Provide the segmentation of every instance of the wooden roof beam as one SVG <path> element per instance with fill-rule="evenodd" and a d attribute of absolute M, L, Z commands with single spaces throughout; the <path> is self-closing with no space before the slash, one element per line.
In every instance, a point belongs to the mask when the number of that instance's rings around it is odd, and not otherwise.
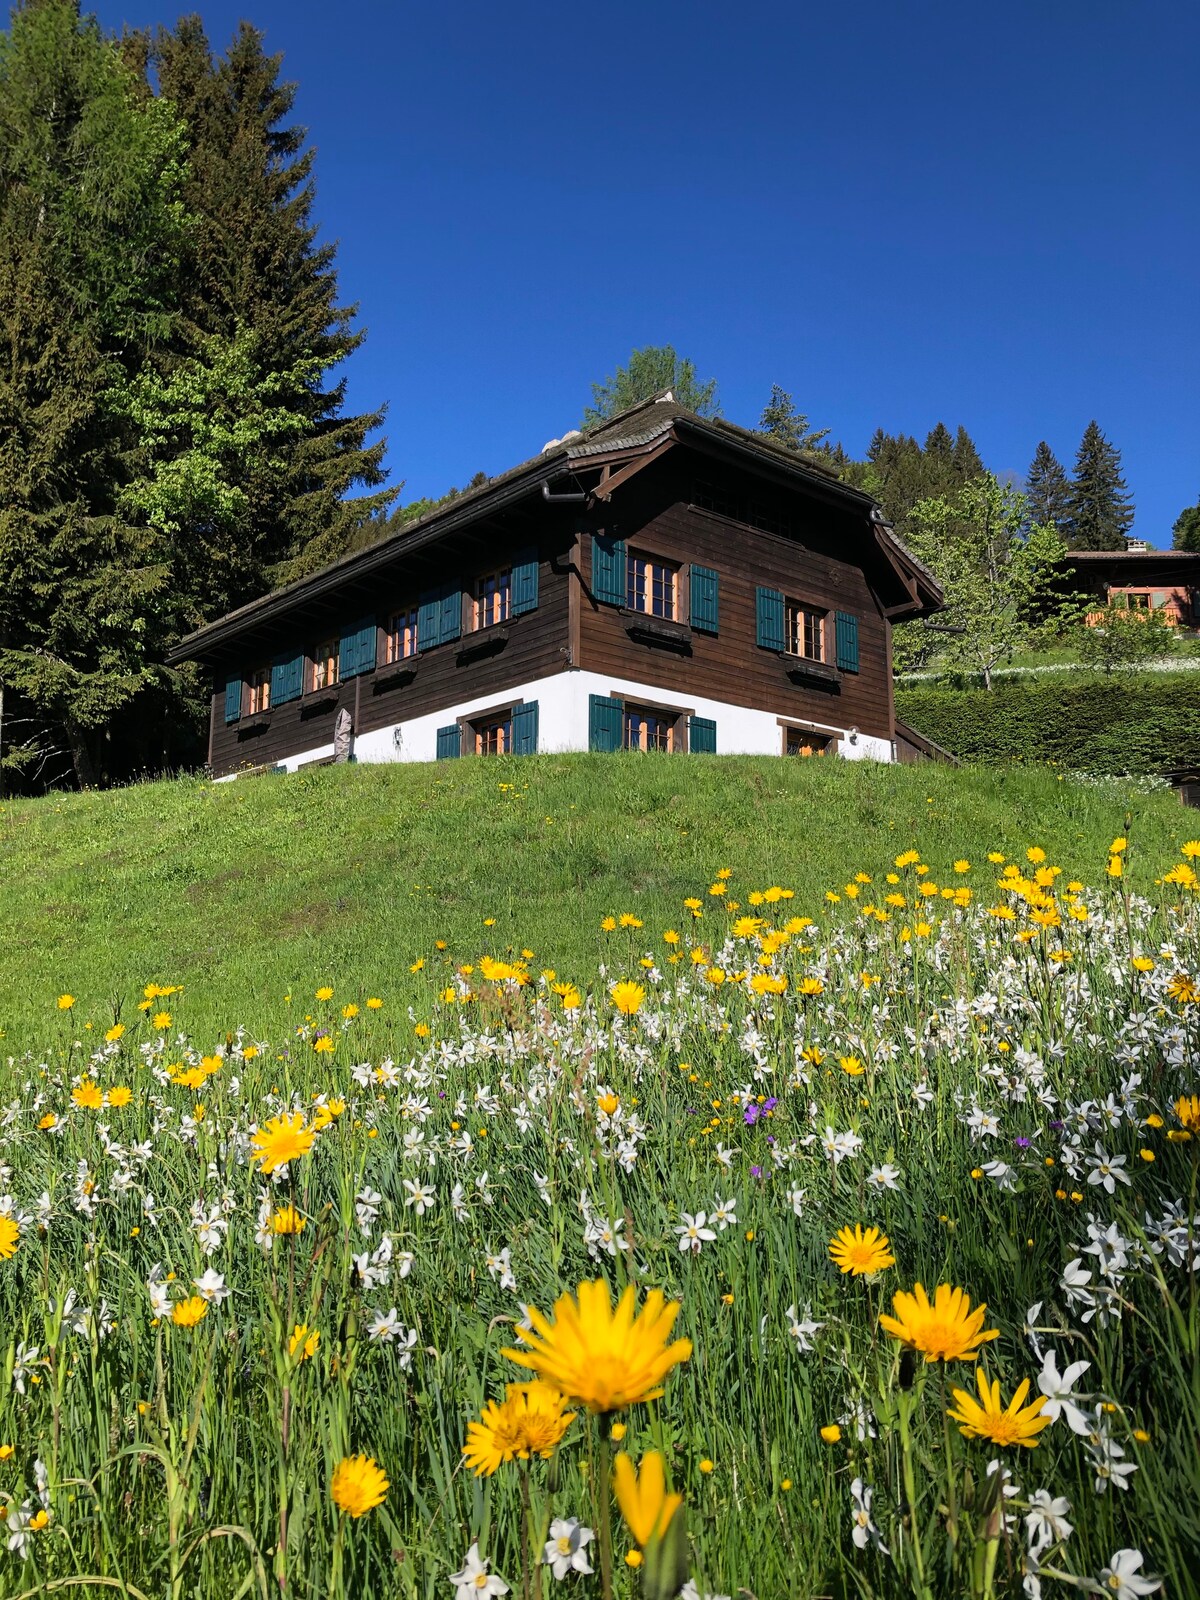
<path fill-rule="evenodd" d="M 614 471 L 609 463 L 603 463 L 599 484 L 592 490 L 593 499 L 603 501 L 609 501 L 614 491 L 639 473 L 647 466 L 656 461 L 673 446 L 674 440 L 669 436 L 665 436 L 643 453 L 626 462 Z"/>

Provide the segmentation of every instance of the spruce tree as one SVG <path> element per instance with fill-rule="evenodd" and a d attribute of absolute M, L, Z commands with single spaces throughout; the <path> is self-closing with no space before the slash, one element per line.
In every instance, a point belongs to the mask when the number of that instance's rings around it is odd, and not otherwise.
<path fill-rule="evenodd" d="M 1039 442 L 1028 472 L 1025 492 L 1032 524 L 1052 526 L 1061 533 L 1067 529 L 1070 516 L 1070 487 L 1065 470 L 1045 440 Z"/>
<path fill-rule="evenodd" d="M 956 431 L 952 452 L 953 471 L 960 483 L 965 483 L 984 473 L 983 463 L 975 444 L 965 427 L 960 424 Z"/>
<path fill-rule="evenodd" d="M 1195 553 L 1200 553 L 1200 503 L 1183 509 L 1173 525 L 1173 549 Z"/>
<path fill-rule="evenodd" d="M 1120 453 L 1106 438 L 1094 419 L 1085 430 L 1078 450 L 1070 493 L 1067 535 L 1070 547 L 1077 550 L 1124 550 L 1126 535 L 1133 524 L 1134 507 L 1120 470 Z"/>
<path fill-rule="evenodd" d="M 808 416 L 795 408 L 792 395 L 776 383 L 772 388 L 771 396 L 761 415 L 756 432 L 783 448 L 796 452 L 817 450 L 829 436 L 830 429 L 810 429 Z"/>
<path fill-rule="evenodd" d="M 584 411 L 580 426 L 585 430 L 597 427 L 611 417 L 665 390 L 670 390 L 678 403 L 702 416 L 720 415 L 716 379 L 700 381 L 692 361 L 678 356 L 672 345 L 661 347 L 650 346 L 634 350 L 628 363 L 603 381 L 592 385 L 593 401 Z"/>
<path fill-rule="evenodd" d="M 289 418 L 266 447 L 225 463 L 230 485 L 245 498 L 238 531 L 243 558 L 226 566 L 209 564 L 210 589 L 196 598 L 209 615 L 283 580 L 301 575 L 337 556 L 353 542 L 357 528 L 390 505 L 398 490 L 382 490 L 386 441 L 366 442 L 383 420 L 383 410 L 359 415 L 344 415 L 345 380 L 329 381 L 329 371 L 356 349 L 365 335 L 352 326 L 356 308 L 339 306 L 334 245 L 318 245 L 313 212 L 312 150 L 305 148 L 306 130 L 290 122 L 297 86 L 280 80 L 281 57 L 266 54 L 261 33 L 243 22 L 224 59 L 214 60 L 200 19 L 192 15 L 156 37 L 151 55 L 160 95 L 174 107 L 186 128 L 188 172 L 182 196 L 197 222 L 189 232 L 181 284 L 181 360 L 195 360 L 202 374 L 224 360 L 249 364 L 250 411 L 259 416 L 267 395 L 280 416 Z M 381 491 L 347 500 L 354 487 Z"/>
<path fill-rule="evenodd" d="M 7 689 L 5 718 L 19 733 L 0 753 L 5 768 L 47 781 L 62 777 L 64 757 L 82 784 L 104 776 L 106 737 L 120 712 L 149 703 L 160 680 L 161 645 L 170 623 L 169 549 L 160 534 L 124 517 L 117 503 L 132 435 L 121 401 L 148 358 L 168 338 L 183 212 L 178 198 L 182 138 L 168 106 L 151 104 L 92 18 L 81 19 L 74 0 L 38 0 L 14 11 L 9 33 L 0 33 L 0 319 L 6 359 L 0 365 L 0 681 Z"/>

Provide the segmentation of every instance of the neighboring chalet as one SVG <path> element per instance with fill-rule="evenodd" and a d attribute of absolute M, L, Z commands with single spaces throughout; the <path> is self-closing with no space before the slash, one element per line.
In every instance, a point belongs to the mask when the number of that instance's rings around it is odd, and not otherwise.
<path fill-rule="evenodd" d="M 1103 622 L 1104 608 L 1113 607 L 1135 611 L 1159 611 L 1166 625 L 1191 629 L 1200 628 L 1200 554 L 1173 550 L 1158 550 L 1147 545 L 1140 549 L 1128 548 L 1121 551 L 1069 551 L 1057 564 L 1072 587 L 1096 597 L 1097 609 L 1086 615 L 1088 626 Z"/>
<path fill-rule="evenodd" d="M 891 625 L 938 609 L 942 596 L 931 574 L 898 541 L 869 496 L 838 481 L 818 460 L 786 451 L 744 429 L 689 413 L 666 394 L 626 411 L 597 429 L 550 443 L 541 455 L 436 509 L 398 533 L 215 621 L 182 641 L 171 660 L 198 660 L 213 674 L 209 761 L 213 776 L 326 763 L 350 746 L 358 761 L 413 761 L 505 752 L 645 750 L 895 758 Z"/>

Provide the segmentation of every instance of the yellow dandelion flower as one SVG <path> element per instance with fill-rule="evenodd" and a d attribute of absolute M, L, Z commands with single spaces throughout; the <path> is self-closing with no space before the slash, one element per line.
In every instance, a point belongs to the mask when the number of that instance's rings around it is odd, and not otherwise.
<path fill-rule="evenodd" d="M 1022 1380 L 1007 1407 L 1002 1404 L 999 1379 L 989 1382 L 981 1364 L 976 1370 L 979 1401 L 966 1391 L 955 1388 L 952 1393 L 957 1409 L 948 1409 L 947 1416 L 961 1424 L 960 1431 L 965 1437 L 985 1439 L 1001 1447 L 1017 1445 L 1033 1449 L 1038 1442 L 1036 1436 L 1054 1420 L 1043 1413 L 1047 1397 L 1041 1396 L 1027 1407 L 1024 1403 L 1030 1389 L 1030 1379 Z"/>
<path fill-rule="evenodd" d="M 208 1315 L 209 1303 L 199 1295 L 195 1295 L 176 1304 L 172 1311 L 172 1320 L 177 1326 L 187 1329 L 193 1328 Z"/>
<path fill-rule="evenodd" d="M 610 995 L 613 1003 L 618 1012 L 627 1016 L 635 1015 L 644 1001 L 646 992 L 644 986 L 629 980 L 624 980 L 611 986 Z"/>
<path fill-rule="evenodd" d="M 62 993 L 57 1000 L 57 1008 L 60 1010 L 68 1010 L 74 1006 L 76 1002 L 75 997 L 68 993 Z"/>
<path fill-rule="evenodd" d="M 829 1254 L 842 1273 L 857 1276 L 873 1275 L 895 1265 L 895 1259 L 890 1252 L 890 1242 L 882 1231 L 872 1226 L 864 1232 L 861 1224 L 856 1224 L 853 1230 L 848 1226 L 843 1227 L 830 1243 Z"/>
<path fill-rule="evenodd" d="M 305 1218 L 290 1203 L 275 1210 L 270 1217 L 270 1227 L 273 1234 L 280 1236 L 298 1235 L 306 1225 Z"/>
<path fill-rule="evenodd" d="M 268 1175 L 310 1151 L 316 1138 L 315 1132 L 305 1126 L 303 1114 L 297 1112 L 279 1114 L 268 1122 L 254 1134 L 251 1142 L 253 1154 L 263 1175 Z"/>
<path fill-rule="evenodd" d="M 356 1519 L 383 1503 L 390 1485 L 385 1473 L 378 1465 L 375 1459 L 360 1455 L 341 1459 L 334 1471 L 331 1482 L 331 1497 L 340 1511 Z"/>
<path fill-rule="evenodd" d="M 15 1255 L 20 1243 L 20 1228 L 17 1222 L 9 1215 L 0 1215 L 0 1259 L 9 1260 Z"/>
<path fill-rule="evenodd" d="M 969 1297 L 964 1290 L 944 1284 L 937 1286 L 932 1304 L 922 1284 L 915 1283 L 912 1292 L 898 1291 L 893 1298 L 895 1316 L 880 1315 L 881 1326 L 907 1347 L 922 1355 L 927 1362 L 977 1359 L 980 1344 L 999 1338 L 999 1329 L 982 1330 L 987 1305 L 982 1304 L 971 1312 Z"/>

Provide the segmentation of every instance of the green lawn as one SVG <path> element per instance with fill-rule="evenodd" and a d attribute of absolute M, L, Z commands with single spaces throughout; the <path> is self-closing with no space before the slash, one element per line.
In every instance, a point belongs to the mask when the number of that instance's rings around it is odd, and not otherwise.
<path fill-rule="evenodd" d="M 717 868 L 729 866 L 735 886 L 765 873 L 797 890 L 797 908 L 815 912 L 825 890 L 915 844 L 938 873 L 959 856 L 1016 850 L 1053 835 L 1067 869 L 1095 882 L 1111 839 L 1133 812 L 1134 882 L 1148 883 L 1200 824 L 1172 795 L 1137 795 L 1119 781 L 1083 786 L 1041 770 L 919 768 L 741 758 L 635 757 L 543 757 L 432 765 L 330 769 L 219 785 L 184 780 L 0 806 L 0 880 L 4 885 L 6 949 L 0 967 L 0 1029 L 10 1046 L 27 1041 L 63 989 L 76 994 L 89 1015 L 132 1000 L 148 980 L 186 984 L 191 1027 L 269 1026 L 281 1016 L 293 986 L 298 1000 L 328 979 L 340 993 L 385 993 L 392 1014 L 421 991 L 408 966 L 443 937 L 464 960 L 488 945 L 534 948 L 538 959 L 582 978 L 603 955 L 598 923 L 605 913 L 632 910 L 657 927 L 678 919 L 685 896 L 705 892 Z"/>

